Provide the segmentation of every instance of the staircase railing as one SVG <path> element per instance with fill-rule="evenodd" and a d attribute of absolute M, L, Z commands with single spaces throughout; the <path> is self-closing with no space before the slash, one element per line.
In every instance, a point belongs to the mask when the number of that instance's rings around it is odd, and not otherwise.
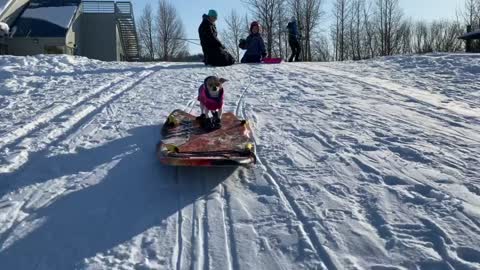
<path fill-rule="evenodd" d="M 133 10 L 131 2 L 122 1 L 118 2 L 110 1 L 82 1 L 82 7 L 81 11 L 84 13 L 92 13 L 115 14 L 116 22 L 120 35 L 121 44 L 127 61 L 137 61 L 140 59 L 139 54 L 139 45 Z"/>
<path fill-rule="evenodd" d="M 82 1 L 82 10 L 81 8 L 82 13 L 96 13 L 111 14 L 115 12 L 115 2 L 113 1 Z"/>
<path fill-rule="evenodd" d="M 116 16 L 122 41 L 122 43 L 127 60 L 128 61 L 137 61 L 140 59 L 139 54 L 139 47 L 137 31 L 135 23 L 134 15 L 132 6 L 131 2 L 116 2 L 115 6 Z"/>

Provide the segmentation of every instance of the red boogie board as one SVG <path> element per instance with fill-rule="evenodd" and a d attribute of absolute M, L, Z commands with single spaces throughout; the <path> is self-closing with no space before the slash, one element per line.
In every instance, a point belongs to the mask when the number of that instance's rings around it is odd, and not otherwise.
<path fill-rule="evenodd" d="M 209 132 L 200 127 L 200 123 L 196 119 L 196 117 L 181 110 L 175 110 L 169 116 L 162 129 L 163 137 L 162 141 L 157 145 L 157 155 L 162 164 L 176 166 L 247 166 L 256 162 L 254 144 L 252 137 L 252 133 L 248 123 L 238 119 L 233 113 L 224 113 L 222 116 L 222 128 Z"/>

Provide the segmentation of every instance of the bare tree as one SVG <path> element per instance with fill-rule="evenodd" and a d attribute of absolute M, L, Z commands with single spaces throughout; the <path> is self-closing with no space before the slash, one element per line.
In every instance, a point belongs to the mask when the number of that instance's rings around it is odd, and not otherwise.
<path fill-rule="evenodd" d="M 443 33 L 443 42 L 442 46 L 440 50 L 446 52 L 458 52 L 463 50 L 464 49 L 463 44 L 464 46 L 463 41 L 459 40 L 458 37 L 463 34 L 464 30 L 462 26 L 459 22 L 455 22 L 451 21 L 453 22 L 446 22 Z"/>
<path fill-rule="evenodd" d="M 442 52 L 457 52 L 463 48 L 463 42 L 457 39 L 462 33 L 461 23 L 453 21 L 441 20 L 430 22 L 414 22 L 403 19 L 403 13 L 398 0 L 335 0 L 332 11 L 334 21 L 331 27 L 331 39 L 333 43 L 333 59 L 340 61 L 351 59 L 356 60 L 396 54 L 425 53 L 437 51 Z M 471 15 L 473 2 L 480 4 L 480 0 L 468 0 L 467 7 L 471 8 L 466 19 L 476 21 L 476 15 Z M 318 57 L 326 46 L 323 42 L 315 42 L 315 57 L 320 58 L 326 57 Z M 480 5 L 478 5 L 476 10 L 480 11 Z"/>
<path fill-rule="evenodd" d="M 461 12 L 461 16 L 466 25 L 470 25 L 472 28 L 472 30 L 477 29 L 480 27 L 480 0 L 465 0 L 464 7 L 464 8 Z"/>
<path fill-rule="evenodd" d="M 354 60 L 359 60 L 365 57 L 366 52 L 362 38 L 365 32 L 365 26 L 363 23 L 362 11 L 364 10 L 365 0 L 352 0 L 350 7 L 351 11 L 351 15 L 349 19 L 349 23 L 350 29 L 349 29 L 351 53 L 351 58 Z"/>
<path fill-rule="evenodd" d="M 349 0 L 336 0 L 333 6 L 333 16 L 335 21 L 332 28 L 332 38 L 334 42 L 335 54 L 335 60 L 340 61 L 346 60 L 346 45 L 347 37 L 346 39 L 347 23 L 348 13 L 347 9 Z"/>
<path fill-rule="evenodd" d="M 319 37 L 315 39 L 312 43 L 313 44 L 312 49 L 314 60 L 318 61 L 323 62 L 331 61 L 332 59 L 331 51 L 329 46 L 329 42 L 326 36 L 320 36 Z"/>
<path fill-rule="evenodd" d="M 362 23 L 364 27 L 365 31 L 364 45 L 366 48 L 367 52 L 364 58 L 371 58 L 375 57 L 376 53 L 376 45 L 378 42 L 378 40 L 375 34 L 374 23 L 372 8 L 372 4 L 370 1 L 369 4 L 365 4 L 362 11 L 363 23 Z"/>
<path fill-rule="evenodd" d="M 416 23 L 413 31 L 413 43 L 412 48 L 415 53 L 443 52 L 457 52 L 463 50 L 463 42 L 457 38 L 463 33 L 462 25 L 458 22 L 454 22 L 443 20 L 428 23 L 421 21 Z"/>
<path fill-rule="evenodd" d="M 227 26 L 227 30 L 223 31 L 223 36 L 225 43 L 228 50 L 233 53 L 238 62 L 240 62 L 240 50 L 238 44 L 243 35 L 245 26 L 243 24 L 242 19 L 235 10 L 232 10 L 229 16 L 226 17 L 225 20 Z"/>
<path fill-rule="evenodd" d="M 381 56 L 391 55 L 397 53 L 399 46 L 399 36 L 403 13 L 399 6 L 398 0 L 376 0 L 376 22 L 378 34 L 379 34 L 381 50 L 380 53 Z"/>
<path fill-rule="evenodd" d="M 244 34 L 249 35 L 250 31 L 250 23 L 249 19 L 250 20 L 247 14 L 245 14 L 244 21 Z"/>
<path fill-rule="evenodd" d="M 175 57 L 181 52 L 186 50 L 185 33 L 182 21 L 178 15 L 176 8 L 172 4 L 166 0 L 159 0 L 159 5 L 157 17 L 158 47 L 158 54 L 162 60 L 167 61 L 171 60 Z"/>
<path fill-rule="evenodd" d="M 284 47 L 289 47 L 285 44 L 287 44 L 287 40 L 288 38 L 287 33 L 285 30 L 286 23 L 288 20 L 285 3 L 284 1 L 279 7 L 278 10 L 278 16 L 276 33 L 277 39 L 278 56 L 281 58 L 288 54 L 284 51 Z"/>
<path fill-rule="evenodd" d="M 415 53 L 424 53 L 433 51 L 433 49 L 429 43 L 429 38 L 428 36 L 429 32 L 427 23 L 423 21 L 420 21 L 415 24 L 413 32 L 413 42 L 412 46 Z"/>
<path fill-rule="evenodd" d="M 154 36 L 154 18 L 152 12 L 152 8 L 150 3 L 147 3 L 144 8 L 141 16 L 139 22 L 138 29 L 138 33 L 141 45 L 144 50 L 144 52 L 149 60 L 154 60 L 155 55 Z"/>
<path fill-rule="evenodd" d="M 465 0 L 463 9 L 457 15 L 458 21 L 462 21 L 465 25 L 467 31 L 474 31 L 480 29 L 480 0 Z M 467 40 L 465 45 L 468 52 L 480 51 L 480 42 L 476 40 Z"/>
<path fill-rule="evenodd" d="M 322 13 L 320 7 L 321 9 L 322 0 L 303 0 L 303 21 L 302 25 L 304 26 L 303 29 L 305 40 L 305 48 L 306 60 L 312 61 L 312 50 L 311 46 L 313 34 L 315 29 L 319 24 L 321 17 Z"/>
<path fill-rule="evenodd" d="M 412 53 L 412 23 L 409 21 L 402 21 L 398 29 L 395 42 L 397 44 L 397 53 L 404 54 L 408 54 Z"/>

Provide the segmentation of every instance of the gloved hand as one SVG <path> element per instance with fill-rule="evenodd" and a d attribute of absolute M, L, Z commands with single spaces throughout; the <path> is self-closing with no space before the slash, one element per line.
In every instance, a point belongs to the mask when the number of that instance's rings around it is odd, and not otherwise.
<path fill-rule="evenodd" d="M 244 49 L 246 49 L 246 40 L 244 39 L 240 39 L 239 44 L 239 48 Z"/>

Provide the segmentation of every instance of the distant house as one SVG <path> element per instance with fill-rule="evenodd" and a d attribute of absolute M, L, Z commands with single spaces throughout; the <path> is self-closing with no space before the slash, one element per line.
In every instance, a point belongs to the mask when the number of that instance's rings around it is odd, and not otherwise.
<path fill-rule="evenodd" d="M 0 0 L 0 21 L 6 23 L 10 29 L 9 36 L 1 41 L 0 53 L 20 56 L 40 54 L 61 54 L 78 55 L 106 61 L 135 61 L 139 59 L 138 40 L 132 6 L 130 2 L 98 1 L 64 0 Z"/>

